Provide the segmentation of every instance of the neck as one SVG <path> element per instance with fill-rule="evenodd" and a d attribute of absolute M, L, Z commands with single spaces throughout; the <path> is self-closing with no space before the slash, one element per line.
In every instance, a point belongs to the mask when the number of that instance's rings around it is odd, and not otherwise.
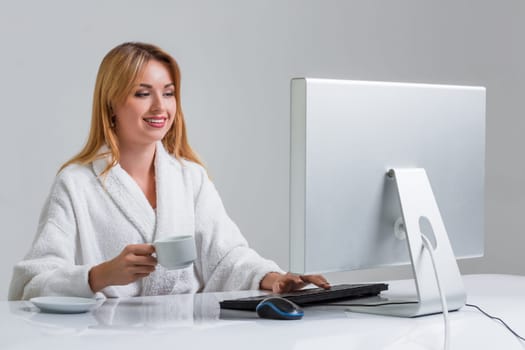
<path fill-rule="evenodd" d="M 147 146 L 125 145 L 119 145 L 120 155 L 119 164 L 126 172 L 134 178 L 146 178 L 150 175 L 154 174 L 154 160 L 156 147 L 155 143 Z"/>

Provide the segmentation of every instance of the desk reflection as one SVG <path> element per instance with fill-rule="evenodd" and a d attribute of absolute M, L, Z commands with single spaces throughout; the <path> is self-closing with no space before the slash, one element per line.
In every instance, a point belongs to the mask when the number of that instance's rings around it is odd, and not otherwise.
<path fill-rule="evenodd" d="M 214 320 L 219 319 L 220 312 L 219 301 L 213 294 L 184 294 L 180 295 L 174 295 L 134 298 L 116 299 L 108 299 L 99 307 L 91 312 L 98 324 L 104 328 L 112 327 L 121 328 L 129 328 L 138 327 L 143 329 L 148 328 L 192 326 L 195 322 Z"/>
<path fill-rule="evenodd" d="M 219 320 L 220 314 L 219 298 L 216 294 L 210 293 L 202 294 L 190 294 L 139 297 L 133 298 L 101 299 L 98 306 L 89 312 L 81 314 L 61 314 L 43 313 L 30 302 L 14 303 L 10 305 L 10 312 L 30 323 L 45 327 L 50 332 L 53 328 L 60 329 L 62 333 L 67 330 L 74 332 L 79 332 L 88 328 L 124 330 L 139 329 L 143 330 L 176 327 L 188 327 L 201 322 Z"/>

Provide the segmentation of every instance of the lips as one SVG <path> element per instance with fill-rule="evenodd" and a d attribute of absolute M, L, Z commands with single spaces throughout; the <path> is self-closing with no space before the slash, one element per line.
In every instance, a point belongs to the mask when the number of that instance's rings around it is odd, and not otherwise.
<path fill-rule="evenodd" d="M 150 126 L 154 128 L 163 128 L 165 125 L 167 121 L 167 118 L 165 117 L 159 116 L 161 117 L 153 117 L 143 118 L 144 121 Z"/>

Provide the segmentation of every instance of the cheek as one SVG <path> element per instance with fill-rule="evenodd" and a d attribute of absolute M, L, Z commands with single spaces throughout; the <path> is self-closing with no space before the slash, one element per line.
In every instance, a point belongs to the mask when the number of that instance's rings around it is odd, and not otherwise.
<path fill-rule="evenodd" d="M 177 105 L 175 100 L 173 100 L 170 104 L 168 108 L 170 112 L 171 115 L 174 116 L 175 116 L 175 114 L 177 110 Z"/>
<path fill-rule="evenodd" d="M 136 119 L 144 114 L 146 108 L 139 103 L 135 101 L 131 101 L 122 106 L 117 110 L 115 111 L 116 117 L 122 119 L 127 120 L 131 120 Z"/>

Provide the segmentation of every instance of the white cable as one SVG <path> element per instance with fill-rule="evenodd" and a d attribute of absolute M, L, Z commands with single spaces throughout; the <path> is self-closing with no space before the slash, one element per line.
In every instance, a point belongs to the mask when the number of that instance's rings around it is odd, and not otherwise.
<path fill-rule="evenodd" d="M 436 281 L 441 300 L 443 317 L 444 319 L 444 349 L 447 350 L 450 348 L 450 336 L 449 338 L 450 328 L 448 314 L 448 308 L 445 296 L 442 290 L 439 276 L 435 262 L 433 248 L 430 242 L 427 237 L 423 234 L 421 234 L 422 241 L 424 246 L 429 253 L 431 259 Z"/>

